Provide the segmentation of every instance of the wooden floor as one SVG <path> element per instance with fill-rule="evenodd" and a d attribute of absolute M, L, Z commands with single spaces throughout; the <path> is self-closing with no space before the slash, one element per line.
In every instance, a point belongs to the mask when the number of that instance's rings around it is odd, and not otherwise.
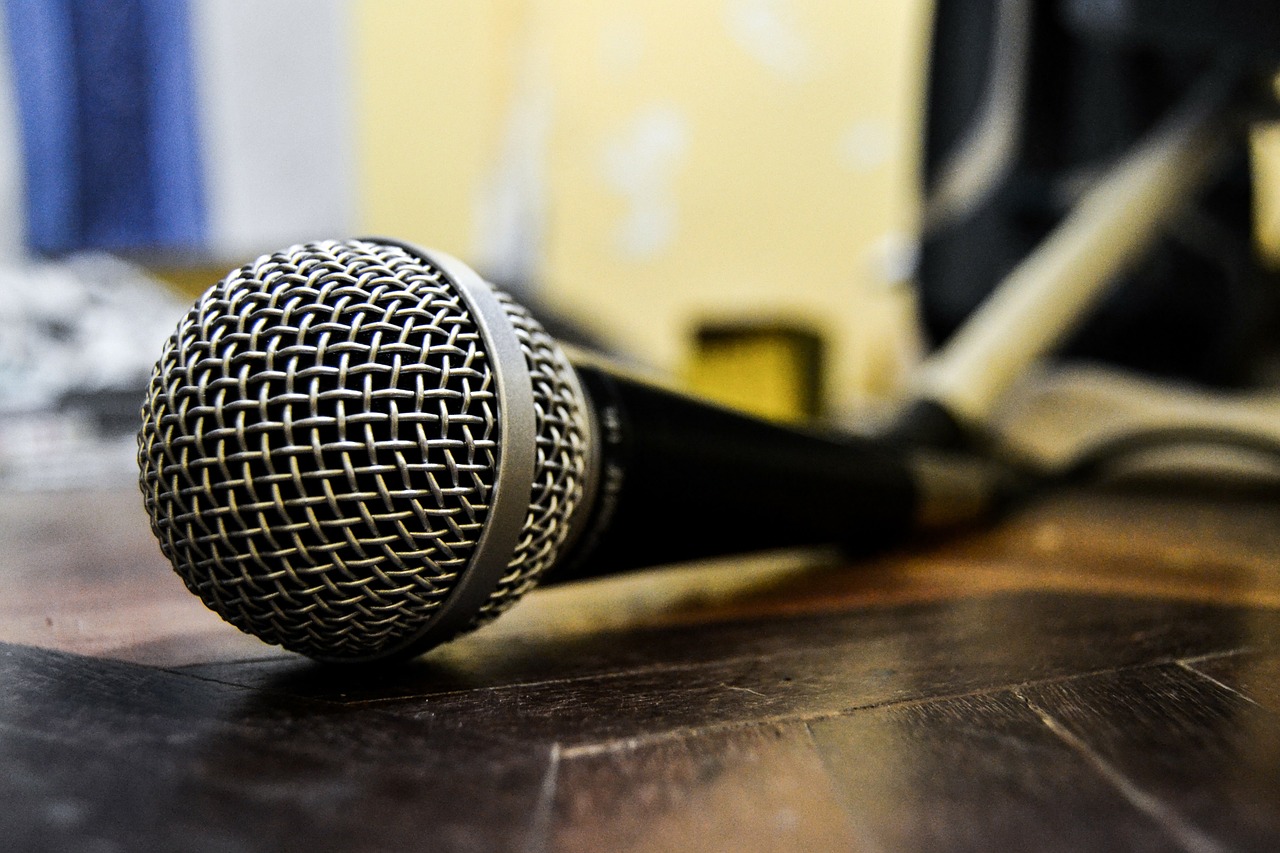
<path fill-rule="evenodd" d="M 9 851 L 718 850 L 1280 850 L 1280 499 L 1253 495 L 1076 493 L 1045 501 L 990 529 L 845 566 L 822 553 L 742 560 L 545 590 L 488 629 L 402 668 L 374 672 L 322 667 L 262 645 L 224 625 L 189 596 L 158 555 L 132 487 L 115 492 L 0 497 L 0 847 Z"/>

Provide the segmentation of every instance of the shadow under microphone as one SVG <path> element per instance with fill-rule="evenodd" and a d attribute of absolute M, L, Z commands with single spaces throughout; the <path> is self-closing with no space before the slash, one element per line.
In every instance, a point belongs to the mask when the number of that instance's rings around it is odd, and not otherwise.
<path fill-rule="evenodd" d="M 1001 475 L 982 463 L 940 459 L 884 440 L 820 435 L 776 425 L 668 390 L 557 344 L 524 309 L 453 257 L 402 243 L 377 239 L 308 243 L 258 258 L 209 289 L 180 322 L 152 374 L 139 435 L 140 484 L 159 546 L 189 589 L 231 624 L 268 642 L 326 661 L 375 661 L 414 656 L 493 619 L 535 585 L 712 556 L 834 543 L 861 551 L 901 540 L 919 527 L 981 517 L 1001 495 Z"/>

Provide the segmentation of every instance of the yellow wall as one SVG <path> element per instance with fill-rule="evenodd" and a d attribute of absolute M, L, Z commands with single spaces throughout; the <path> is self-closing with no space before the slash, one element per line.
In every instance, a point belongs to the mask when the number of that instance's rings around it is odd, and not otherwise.
<path fill-rule="evenodd" d="M 496 143 L 510 95 L 513 42 L 522 25 L 526 4 L 515 0 L 361 0 L 355 8 L 357 143 L 360 154 L 359 187 L 359 219 L 364 233 L 387 235 L 418 242 L 465 257 L 471 253 L 475 227 L 473 204 L 477 186 L 492 168 Z"/>
<path fill-rule="evenodd" d="M 892 386 L 900 344 L 909 326 L 909 298 L 895 288 L 916 218 L 916 170 L 928 0 L 647 0 L 482 0 L 465 4 L 440 0 L 363 0 L 358 15 L 362 227 L 445 249 L 481 265 L 493 258 L 493 229 L 503 227 L 501 191 L 524 201 L 531 262 L 525 268 L 549 300 L 660 369 L 678 371 L 698 322 L 774 317 L 827 332 L 837 404 L 854 405 L 863 394 Z M 868 350 L 880 353 L 878 366 L 869 366 Z"/>
<path fill-rule="evenodd" d="M 920 103 L 927 8 L 923 2 L 682 2 L 678 0 L 624 2 L 548 2 L 556 104 L 549 172 L 552 223 L 547 242 L 547 279 L 555 293 L 636 352 L 664 368 L 680 364 L 698 320 L 748 319 L 766 315 L 817 327 L 828 335 L 836 400 L 847 404 L 881 380 L 866 374 L 865 348 L 882 345 L 885 332 L 902 335 L 901 312 L 881 255 L 901 250 L 915 224 Z"/>
<path fill-rule="evenodd" d="M 450 251 L 487 271 L 528 279 L 552 303 L 651 365 L 696 383 L 722 372 L 687 368 L 697 325 L 806 329 L 823 333 L 828 366 L 822 385 L 837 413 L 860 411 L 894 394 L 917 355 L 909 267 L 918 212 L 917 170 L 930 0 L 353 0 L 360 233 L 395 236 Z M 1280 124 L 1255 131 L 1258 245 L 1280 267 Z M 195 294 L 224 271 L 164 270 L 185 290 Z M 750 381 L 733 392 L 751 397 Z"/>

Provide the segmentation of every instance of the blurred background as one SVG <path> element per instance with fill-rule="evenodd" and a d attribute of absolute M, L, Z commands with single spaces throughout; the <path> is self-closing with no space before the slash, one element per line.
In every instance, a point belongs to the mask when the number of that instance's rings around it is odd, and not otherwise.
<path fill-rule="evenodd" d="M 536 306 L 567 336 L 590 341 L 694 389 L 775 418 L 853 423 L 893 407 L 919 361 L 1066 212 L 1076 188 L 1148 129 L 1220 52 L 1243 38 L 1280 46 L 1280 26 L 1266 3 L 1180 4 L 1174 34 L 1143 31 L 1142 2 L 859 0 L 471 0 L 4 0 L 0 15 L 0 484 L 31 489 L 132 474 L 132 424 L 151 363 L 189 301 L 234 265 L 298 241 L 378 233 L 449 251 Z M 1258 121 L 1196 221 L 1068 347 L 1068 352 L 1211 387 L 1256 384 L 1270 324 L 1274 268 L 1280 256 L 1280 131 Z M 947 175 L 978 125 L 993 135 L 994 162 L 962 199 Z M 1204 21 L 1229 22 L 1210 38 Z"/>

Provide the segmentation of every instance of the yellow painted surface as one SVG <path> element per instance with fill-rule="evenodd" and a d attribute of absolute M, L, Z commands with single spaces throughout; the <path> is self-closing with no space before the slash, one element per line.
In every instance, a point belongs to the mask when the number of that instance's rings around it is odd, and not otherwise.
<path fill-rule="evenodd" d="M 514 46 L 526 4 L 515 0 L 362 0 L 354 5 L 354 34 L 359 170 L 359 214 L 361 232 L 396 236 L 467 257 L 474 240 L 474 202 L 478 187 L 492 169 L 512 81 Z"/>
<path fill-rule="evenodd" d="M 555 298 L 655 365 L 670 369 L 682 361 L 693 325 L 702 321 L 772 318 L 814 328 L 829 337 L 835 405 L 852 405 L 862 393 L 891 384 L 867 373 L 867 352 L 902 334 L 903 294 L 890 287 L 897 275 L 892 258 L 908 247 L 917 217 L 917 165 L 929 3 L 743 0 L 739 2 L 552 0 L 547 3 L 555 109 L 548 170 L 550 219 L 546 250 L 546 282 Z"/>
<path fill-rule="evenodd" d="M 474 0 L 362 0 L 355 6 L 362 231 L 411 239 L 483 264 L 494 224 L 483 203 L 522 157 L 528 161 L 515 178 L 533 187 L 532 276 L 548 300 L 659 370 L 676 373 L 689 356 L 694 328 L 707 322 L 776 322 L 814 329 L 828 340 L 830 402 L 838 409 L 856 407 L 867 395 L 892 393 L 910 355 L 910 293 L 899 285 L 915 231 L 924 63 L 931 4 L 926 0 Z M 522 111 L 532 102 L 545 112 L 543 126 Z"/>
<path fill-rule="evenodd" d="M 717 335 L 701 337 L 680 374 L 681 380 L 692 393 L 765 418 L 786 422 L 803 422 L 820 414 L 820 388 L 815 387 L 820 378 L 819 365 L 821 354 L 817 341 L 806 333 L 764 326 L 722 331 Z"/>
<path fill-rule="evenodd" d="M 694 330 L 707 324 L 781 325 L 813 330 L 825 337 L 827 406 L 838 414 L 862 409 L 896 393 L 917 356 L 913 296 L 907 278 L 919 211 L 917 183 L 931 0 L 407 0 L 354 0 L 352 9 L 359 195 L 358 232 L 399 237 L 448 251 L 482 267 L 504 221 L 493 215 L 495 190 L 508 186 L 534 219 L 527 272 L 549 302 L 660 371 L 706 384 L 694 357 Z M 1257 240 L 1263 252 L 1280 267 L 1280 123 L 1254 131 Z M 197 293 L 225 270 L 163 270 L 184 292 Z M 766 372 L 769 357 L 753 350 L 734 371 Z"/>

